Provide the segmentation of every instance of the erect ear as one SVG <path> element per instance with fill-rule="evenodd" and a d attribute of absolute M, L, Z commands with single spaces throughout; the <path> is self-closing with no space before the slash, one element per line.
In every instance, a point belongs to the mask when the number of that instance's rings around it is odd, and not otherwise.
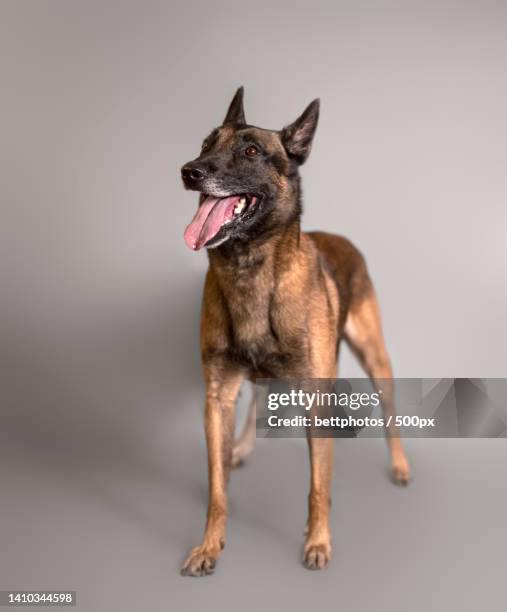
<path fill-rule="evenodd" d="M 244 112 L 243 103 L 243 97 L 244 89 L 242 85 L 238 89 L 229 107 L 225 118 L 222 124 L 231 123 L 246 123 Z"/>
<path fill-rule="evenodd" d="M 303 164 L 306 160 L 311 150 L 312 141 L 318 124 L 320 100 L 315 98 L 308 106 L 299 118 L 290 125 L 284 128 L 281 133 L 281 138 L 286 150 L 291 157 L 295 158 L 299 164 Z"/>

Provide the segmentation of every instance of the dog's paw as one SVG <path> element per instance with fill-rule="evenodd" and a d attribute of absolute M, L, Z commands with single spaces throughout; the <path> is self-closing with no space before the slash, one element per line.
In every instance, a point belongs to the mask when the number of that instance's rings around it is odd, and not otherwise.
<path fill-rule="evenodd" d="M 205 547 L 200 546 L 193 549 L 181 569 L 181 575 L 186 576 L 198 577 L 207 575 L 213 573 L 215 568 L 218 556 L 218 553 L 205 548 Z"/>
<path fill-rule="evenodd" d="M 307 544 L 305 547 L 303 562 L 304 567 L 310 570 L 320 570 L 326 568 L 331 558 L 331 548 L 330 544 Z"/>
<path fill-rule="evenodd" d="M 410 480 L 410 470 L 408 462 L 404 456 L 403 458 L 399 458 L 396 462 L 393 462 L 391 469 L 391 479 L 394 484 L 401 486 L 407 486 Z"/>
<path fill-rule="evenodd" d="M 253 449 L 253 440 L 243 440 L 234 445 L 232 452 L 231 461 L 231 468 L 234 469 L 241 467 L 244 465 L 251 454 Z M 255 436 L 255 430 L 254 433 Z"/>
<path fill-rule="evenodd" d="M 243 454 L 235 449 L 233 449 L 233 451 L 231 461 L 231 467 L 232 469 L 236 469 L 241 467 L 244 466 L 245 462 L 245 457 L 242 455 Z"/>

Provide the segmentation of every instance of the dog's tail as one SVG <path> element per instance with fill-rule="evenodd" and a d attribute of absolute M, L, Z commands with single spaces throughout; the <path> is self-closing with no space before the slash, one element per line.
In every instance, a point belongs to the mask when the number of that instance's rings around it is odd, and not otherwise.
<path fill-rule="evenodd" d="M 252 397 L 246 421 L 242 432 L 238 439 L 235 441 L 232 453 L 231 467 L 234 468 L 240 467 L 246 460 L 253 451 L 256 435 L 256 389 L 254 385 Z"/>

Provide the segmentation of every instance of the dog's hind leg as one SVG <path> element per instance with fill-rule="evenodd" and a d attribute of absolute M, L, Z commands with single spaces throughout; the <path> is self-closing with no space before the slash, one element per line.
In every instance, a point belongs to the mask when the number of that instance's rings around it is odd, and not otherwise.
<path fill-rule="evenodd" d="M 254 385 L 253 389 L 253 393 L 248 412 L 247 419 L 241 434 L 234 444 L 232 453 L 231 466 L 233 468 L 241 467 L 253 451 L 256 435 L 256 389 Z"/>
<path fill-rule="evenodd" d="M 373 287 L 363 296 L 354 298 L 351 304 L 345 325 L 344 334 L 347 342 L 352 351 L 358 358 L 365 371 L 371 379 L 376 389 L 382 391 L 382 405 L 385 422 L 389 421 L 390 416 L 394 422 L 395 413 L 394 398 L 394 388 L 390 360 L 385 345 L 382 332 L 379 309 Z M 406 485 L 410 478 L 410 470 L 399 433 L 393 422 L 386 432 L 391 458 L 392 478 L 396 484 Z"/>

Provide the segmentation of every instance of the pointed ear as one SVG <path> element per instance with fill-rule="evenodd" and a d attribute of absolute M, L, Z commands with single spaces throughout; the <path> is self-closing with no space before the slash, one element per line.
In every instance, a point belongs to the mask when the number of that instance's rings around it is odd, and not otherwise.
<path fill-rule="evenodd" d="M 246 123 L 243 106 L 243 99 L 244 89 L 242 85 L 238 89 L 230 105 L 225 118 L 222 124 L 231 123 Z"/>
<path fill-rule="evenodd" d="M 312 141 L 317 127 L 319 115 L 320 100 L 315 98 L 308 106 L 299 118 L 290 125 L 284 128 L 281 133 L 281 139 L 289 156 L 295 158 L 299 164 L 303 164 L 306 160 L 311 150 Z"/>

